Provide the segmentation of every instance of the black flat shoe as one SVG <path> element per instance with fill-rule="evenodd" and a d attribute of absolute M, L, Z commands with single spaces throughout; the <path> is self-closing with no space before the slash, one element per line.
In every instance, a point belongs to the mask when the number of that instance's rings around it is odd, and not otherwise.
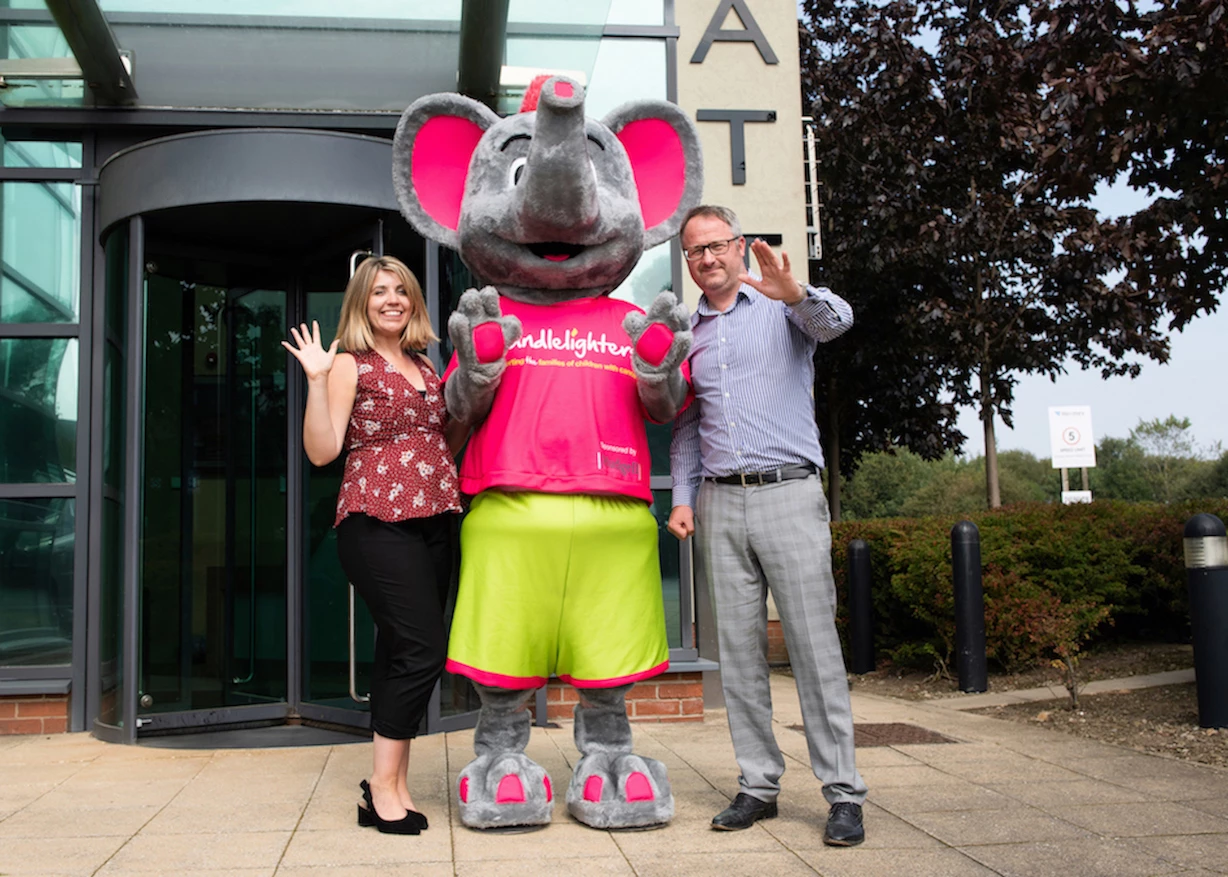
<path fill-rule="evenodd" d="M 755 822 L 762 819 L 769 819 L 777 816 L 777 804 L 773 802 L 765 802 L 744 793 L 739 793 L 727 809 L 718 814 L 712 821 L 712 829 L 730 831 L 747 829 Z"/>
<path fill-rule="evenodd" d="M 830 846 L 853 846 L 863 843 L 865 836 L 861 806 L 850 802 L 839 802 L 831 806 L 822 842 Z"/>
<path fill-rule="evenodd" d="M 368 780 L 362 779 L 360 785 L 366 805 L 366 809 L 359 805 L 358 824 L 363 827 L 372 827 L 376 824 L 371 818 L 371 813 L 375 810 Z M 420 830 L 426 830 L 429 826 L 427 817 L 418 811 L 408 810 L 407 817 L 416 821 Z"/>

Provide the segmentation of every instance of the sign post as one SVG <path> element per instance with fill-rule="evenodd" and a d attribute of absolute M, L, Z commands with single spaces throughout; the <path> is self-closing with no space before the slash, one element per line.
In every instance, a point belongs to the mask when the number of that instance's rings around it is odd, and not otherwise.
<path fill-rule="evenodd" d="M 1061 470 L 1063 504 L 1092 501 L 1091 491 L 1088 487 L 1088 468 L 1095 468 L 1095 450 L 1090 407 L 1086 406 L 1049 407 L 1049 415 L 1052 467 Z M 1073 491 L 1069 489 L 1069 476 L 1067 471 L 1072 468 L 1081 468 L 1083 490 Z"/>

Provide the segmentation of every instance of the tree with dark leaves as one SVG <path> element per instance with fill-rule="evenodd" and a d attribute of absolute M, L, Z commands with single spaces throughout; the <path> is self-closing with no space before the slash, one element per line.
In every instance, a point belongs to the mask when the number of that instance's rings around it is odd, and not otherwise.
<path fill-rule="evenodd" d="M 1165 266 L 1189 260 L 1181 249 L 1142 256 L 1127 247 L 1118 222 L 1100 218 L 1088 203 L 1098 184 L 1111 177 L 1113 151 L 1089 133 L 1101 118 L 1059 88 L 1079 65 L 1058 61 L 1084 33 L 1072 24 L 1065 40 L 1055 17 L 1083 6 L 1111 7 L 1112 3 L 885 2 L 871 5 L 844 0 L 805 0 L 802 27 L 804 96 L 818 129 L 820 174 L 825 187 L 825 253 L 820 272 L 855 305 L 866 367 L 853 358 L 821 367 L 820 394 L 836 385 L 843 403 L 837 436 L 855 459 L 840 462 L 847 473 L 858 454 L 876 445 L 902 444 L 927 457 L 962 442 L 943 406 L 976 405 L 984 427 L 987 503 L 1000 505 L 994 415 L 1011 425 L 1014 386 L 1021 374 L 1059 375 L 1069 359 L 1107 375 L 1139 372 L 1139 359 L 1167 360 L 1167 324 L 1214 305 L 1214 298 L 1180 300 L 1174 290 L 1156 291 Z M 1108 24 L 1083 47 L 1088 62 L 1117 32 Z M 1084 165 L 1059 153 L 1074 146 L 1100 148 Z M 915 428 L 907 436 L 890 425 L 896 415 Z"/>

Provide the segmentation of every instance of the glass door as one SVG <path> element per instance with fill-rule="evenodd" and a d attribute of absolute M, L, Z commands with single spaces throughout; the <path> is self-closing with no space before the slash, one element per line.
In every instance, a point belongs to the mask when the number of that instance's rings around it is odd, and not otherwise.
<path fill-rule="evenodd" d="M 150 241 L 144 266 L 146 307 L 142 557 L 139 598 L 140 613 L 138 723 L 144 731 L 285 716 L 287 696 L 286 581 L 287 442 L 286 355 L 279 342 L 285 337 L 288 293 L 283 269 L 229 258 L 207 258 L 161 249 Z M 240 718 L 230 711 L 260 704 L 267 708 Z"/>
<path fill-rule="evenodd" d="M 301 615 L 302 658 L 300 714 L 309 719 L 365 728 L 369 726 L 367 698 L 374 645 L 374 624 L 363 602 L 354 595 L 338 560 L 333 526 L 345 455 L 325 467 L 315 467 L 301 453 L 299 467 L 302 483 L 303 597 Z M 303 298 L 302 323 L 319 322 L 322 343 L 329 344 L 336 333 L 343 295 L 354 266 L 380 246 L 382 222 L 374 222 L 332 243 L 327 250 L 303 265 L 300 275 Z"/>

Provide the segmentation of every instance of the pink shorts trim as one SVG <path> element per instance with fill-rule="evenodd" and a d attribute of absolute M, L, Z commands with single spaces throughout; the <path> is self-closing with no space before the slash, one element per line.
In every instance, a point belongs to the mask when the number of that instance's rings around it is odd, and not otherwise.
<path fill-rule="evenodd" d="M 633 683 L 665 673 L 669 666 L 669 661 L 667 660 L 651 668 L 637 673 L 611 679 L 583 680 L 576 679 L 568 675 L 562 675 L 558 678 L 578 688 L 610 688 Z"/>
<path fill-rule="evenodd" d="M 547 683 L 546 677 L 537 676 L 521 677 L 504 675 L 485 671 L 448 659 L 445 666 L 447 671 L 455 675 L 460 675 L 480 684 L 493 687 L 516 690 L 520 690 L 540 688 Z"/>

